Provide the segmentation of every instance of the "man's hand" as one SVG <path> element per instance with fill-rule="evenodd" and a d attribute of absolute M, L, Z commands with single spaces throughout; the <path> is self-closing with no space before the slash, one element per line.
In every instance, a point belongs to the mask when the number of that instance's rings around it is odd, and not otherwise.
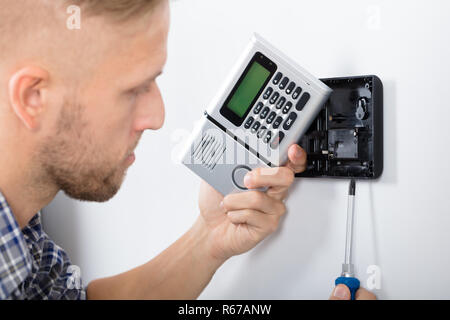
<path fill-rule="evenodd" d="M 252 172 L 251 180 L 246 183 L 247 187 L 252 188 L 268 186 L 266 193 L 254 191 L 245 192 L 229 195 L 225 198 L 206 183 L 202 183 L 199 202 L 201 213 L 194 225 L 179 239 L 156 257 L 144 264 L 133 269 L 118 275 L 92 281 L 88 287 L 87 295 L 89 299 L 196 299 L 211 279 L 215 272 L 225 260 L 234 255 L 242 253 L 250 249 L 276 229 L 279 220 L 286 210 L 282 200 L 287 196 L 287 190 L 294 180 L 294 172 L 303 172 L 306 165 L 306 153 L 299 147 L 295 145 L 290 147 L 288 155 L 290 160 L 286 166 L 281 168 L 269 168 L 267 172 L 256 170 Z M 300 151 L 300 155 L 296 157 L 296 151 Z M 220 206 L 222 200 L 224 204 Z"/>
<path fill-rule="evenodd" d="M 351 295 L 350 291 L 347 286 L 343 285 L 344 284 L 340 284 L 335 287 L 329 299 L 330 300 L 350 300 Z M 371 292 L 363 288 L 360 288 L 356 291 L 355 296 L 355 300 L 375 300 L 377 299 L 375 295 Z"/>
<path fill-rule="evenodd" d="M 254 191 L 248 191 L 230 194 L 224 197 L 207 183 L 203 181 L 200 189 L 199 204 L 201 214 L 197 222 L 207 228 L 209 236 L 209 249 L 211 256 L 222 261 L 231 257 L 248 251 L 270 234 L 276 230 L 281 217 L 287 210 L 283 202 L 287 195 L 288 189 L 294 181 L 294 174 L 304 171 L 306 167 L 306 153 L 299 145 L 292 145 L 288 151 L 289 162 L 283 167 L 273 168 L 258 168 L 248 173 L 244 182 L 247 188 L 252 189 L 263 187 L 269 187 L 266 192 Z"/>

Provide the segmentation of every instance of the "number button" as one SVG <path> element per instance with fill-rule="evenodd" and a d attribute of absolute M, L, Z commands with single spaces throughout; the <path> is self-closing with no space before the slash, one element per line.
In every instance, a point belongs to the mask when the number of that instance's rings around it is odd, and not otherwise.
<path fill-rule="evenodd" d="M 286 89 L 286 93 L 289 94 L 293 91 L 296 85 L 294 82 L 291 82 L 287 88 Z"/>
<path fill-rule="evenodd" d="M 295 121 L 297 117 L 297 114 L 295 112 L 291 112 L 287 118 L 286 119 L 283 125 L 283 129 L 287 131 L 288 130 L 289 130 Z"/>
<path fill-rule="evenodd" d="M 265 107 L 262 111 L 260 115 L 260 116 L 261 119 L 265 119 L 268 114 L 270 110 L 270 108 L 269 107 Z"/>
<path fill-rule="evenodd" d="M 287 85 L 289 81 L 289 78 L 285 77 L 284 77 L 282 81 L 281 81 L 279 86 L 281 90 L 282 89 L 283 90 Z"/>
<path fill-rule="evenodd" d="M 295 91 L 293 92 L 292 97 L 294 100 L 298 98 L 302 90 L 302 88 L 301 87 L 297 87 Z"/>
<path fill-rule="evenodd" d="M 271 103 L 269 104 L 275 104 L 279 97 L 280 96 L 278 92 L 275 92 L 272 96 L 269 102 Z"/>
<path fill-rule="evenodd" d="M 277 110 L 278 109 L 282 108 L 285 102 L 286 102 L 286 98 L 285 97 L 281 97 L 276 105 Z"/>
<path fill-rule="evenodd" d="M 266 121 L 268 123 L 266 124 L 271 124 L 275 118 L 276 116 L 276 112 L 272 111 L 269 115 Z"/>
<path fill-rule="evenodd" d="M 281 72 L 278 72 L 274 78 L 273 80 L 273 84 L 277 85 L 281 79 L 283 75 Z"/>
<path fill-rule="evenodd" d="M 260 122 L 256 121 L 253 125 L 251 129 L 252 134 L 253 133 L 257 133 L 255 132 L 259 129 L 260 125 Z"/>
<path fill-rule="evenodd" d="M 291 102 L 287 102 L 285 107 L 283 108 L 282 112 L 283 114 L 287 114 L 290 110 L 292 106 L 292 103 Z"/>
<path fill-rule="evenodd" d="M 254 120 L 254 118 L 250 116 L 245 123 L 244 126 L 245 129 L 249 129 L 251 126 Z"/>
<path fill-rule="evenodd" d="M 296 107 L 297 111 L 301 111 L 308 101 L 310 97 L 310 94 L 306 92 L 301 96 L 301 97 L 296 105 Z"/>
<path fill-rule="evenodd" d="M 261 110 L 264 105 L 262 102 L 259 102 L 254 109 L 254 114 L 258 114 Z"/>
<path fill-rule="evenodd" d="M 281 125 L 283 118 L 280 116 L 278 116 L 274 122 L 273 124 L 273 128 L 276 129 Z"/>
<path fill-rule="evenodd" d="M 270 96 L 272 94 L 273 90 L 271 87 L 268 87 L 265 92 L 263 96 L 263 99 L 267 100 Z"/>

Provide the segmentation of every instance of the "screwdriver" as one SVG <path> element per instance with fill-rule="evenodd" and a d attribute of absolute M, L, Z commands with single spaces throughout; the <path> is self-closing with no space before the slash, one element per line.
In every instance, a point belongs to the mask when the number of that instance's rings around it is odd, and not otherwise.
<path fill-rule="evenodd" d="M 355 300 L 355 292 L 359 289 L 360 285 L 360 281 L 354 276 L 354 267 L 352 263 L 352 245 L 353 221 L 354 209 L 355 187 L 355 180 L 351 179 L 349 187 L 348 195 L 347 218 L 346 233 L 345 256 L 344 262 L 342 265 L 342 272 L 340 277 L 335 280 L 335 285 L 342 284 L 346 285 L 349 289 L 351 294 L 351 300 Z"/>

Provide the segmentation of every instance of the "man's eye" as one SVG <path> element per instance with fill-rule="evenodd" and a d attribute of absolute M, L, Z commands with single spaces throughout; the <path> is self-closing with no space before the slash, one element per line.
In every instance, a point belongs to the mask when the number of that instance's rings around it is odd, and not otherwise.
<path fill-rule="evenodd" d="M 132 91 L 131 93 L 133 97 L 137 97 L 146 93 L 150 92 L 150 87 L 148 86 L 144 86 L 146 87 L 139 88 Z"/>

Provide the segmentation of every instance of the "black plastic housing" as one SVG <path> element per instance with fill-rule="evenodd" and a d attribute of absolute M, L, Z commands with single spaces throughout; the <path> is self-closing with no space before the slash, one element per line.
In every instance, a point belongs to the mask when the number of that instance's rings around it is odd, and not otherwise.
<path fill-rule="evenodd" d="M 298 142 L 306 151 L 308 155 L 308 162 L 307 169 L 295 177 L 323 177 L 342 178 L 375 179 L 381 176 L 383 169 L 383 88 L 381 80 L 375 75 L 356 76 L 320 79 L 333 90 L 328 100 L 308 130 Z"/>

